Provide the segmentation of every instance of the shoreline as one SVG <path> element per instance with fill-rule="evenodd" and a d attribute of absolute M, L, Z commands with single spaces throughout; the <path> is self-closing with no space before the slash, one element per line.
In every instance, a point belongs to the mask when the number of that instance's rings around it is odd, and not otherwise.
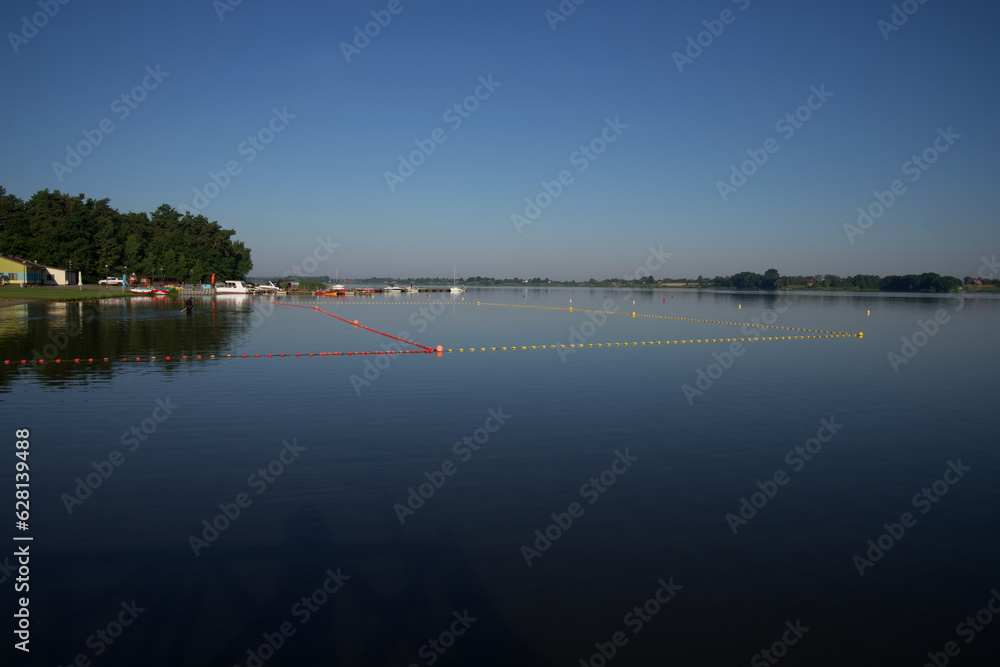
<path fill-rule="evenodd" d="M 32 302 L 31 300 L 15 299 L 0 299 L 0 308 L 20 305 L 27 304 Z"/>

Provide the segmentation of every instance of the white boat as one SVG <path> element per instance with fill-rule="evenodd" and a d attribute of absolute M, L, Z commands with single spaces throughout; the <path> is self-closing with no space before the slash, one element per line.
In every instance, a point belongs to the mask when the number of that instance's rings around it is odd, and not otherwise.
<path fill-rule="evenodd" d="M 455 267 L 453 267 L 453 286 L 448 290 L 452 293 L 463 293 L 466 291 L 464 287 L 457 287 L 455 283 L 456 282 L 455 271 Z"/>
<path fill-rule="evenodd" d="M 237 280 L 227 280 L 220 286 L 216 286 L 215 290 L 216 294 L 250 294 L 250 289 L 244 282 Z"/>
<path fill-rule="evenodd" d="M 407 292 L 405 293 L 411 293 L 409 294 L 415 293 L 419 293 L 419 289 L 411 285 L 403 291 Z"/>
<path fill-rule="evenodd" d="M 384 293 L 402 293 L 402 288 L 395 284 L 388 286 L 382 289 Z"/>
<path fill-rule="evenodd" d="M 287 292 L 274 284 L 272 281 L 268 281 L 268 283 L 263 285 L 256 285 L 252 288 L 255 293 L 270 294 L 284 294 Z"/>

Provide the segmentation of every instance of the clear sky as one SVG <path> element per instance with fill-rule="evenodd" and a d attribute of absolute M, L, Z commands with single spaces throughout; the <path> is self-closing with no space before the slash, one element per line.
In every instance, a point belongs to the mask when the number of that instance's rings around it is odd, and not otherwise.
<path fill-rule="evenodd" d="M 0 11 L 4 143 L 0 165 L 0 185 L 23 199 L 44 188 L 110 200 L 119 211 L 151 211 L 164 202 L 217 220 L 253 249 L 254 275 L 285 274 L 317 253 L 317 236 L 339 245 L 314 273 L 354 277 L 473 275 L 583 279 L 625 275 L 646 262 L 650 246 L 673 254 L 655 276 L 709 276 L 776 267 L 782 274 L 937 272 L 965 277 L 1000 250 L 998 92 L 1000 4 L 989 1 L 910 0 L 895 4 L 876 1 L 716 0 L 712 2 L 525 0 L 383 0 L 279 3 L 260 0 L 183 0 L 162 3 L 8 0 Z M 879 213 L 878 191 L 888 206 L 855 234 L 859 205 Z M 535 215 L 525 198 L 545 204 Z"/>

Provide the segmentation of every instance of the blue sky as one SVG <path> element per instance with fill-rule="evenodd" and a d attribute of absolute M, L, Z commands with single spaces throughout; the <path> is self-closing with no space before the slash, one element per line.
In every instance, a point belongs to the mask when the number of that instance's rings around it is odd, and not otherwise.
<path fill-rule="evenodd" d="M 784 274 L 936 272 L 968 276 L 1000 249 L 997 218 L 1000 135 L 996 124 L 999 6 L 985 1 L 899 3 L 914 12 L 891 33 L 877 25 L 892 19 L 893 3 L 856 0 L 834 3 L 751 0 L 677 3 L 587 0 L 553 28 L 545 12 L 559 12 L 558 0 L 398 0 L 278 3 L 246 0 L 235 6 L 207 0 L 146 4 L 120 1 L 63 4 L 34 31 L 23 23 L 41 10 L 38 1 L 13 0 L 2 7 L 0 59 L 7 95 L 0 112 L 6 135 L 0 165 L 0 184 L 23 199 L 44 188 L 104 199 L 121 211 L 150 211 L 163 203 L 200 212 L 230 229 L 253 250 L 254 275 L 284 274 L 314 255 L 318 237 L 340 245 L 316 274 L 417 276 L 482 275 L 583 279 L 625 275 L 646 262 L 650 245 L 673 254 L 656 277 L 728 274 L 774 267 Z M 897 179 L 905 190 L 861 234 L 844 231 Z M 768 159 L 723 199 L 719 184 L 749 158 L 747 150 Z M 347 60 L 341 48 L 372 20 L 372 12 L 392 20 Z M 833 94 L 812 106 L 793 134 L 775 124 L 809 102 L 813 86 Z M 386 182 L 418 143 L 435 148 L 405 179 Z M 231 161 L 234 172 L 210 200 L 195 198 Z M 914 181 L 905 164 L 927 148 L 935 159 Z M 525 216 L 526 197 L 549 205 L 528 224 L 515 225 L 511 215 Z M 101 142 L 68 171 L 67 149 L 92 140 Z M 704 48 L 679 70 L 676 60 L 700 34 Z M 568 183 L 548 202 L 542 182 L 556 183 L 565 169 Z M 592 143 L 603 152 L 590 159 L 575 151 Z M 601 132 L 618 119 L 613 141 L 602 143 Z M 468 99 L 465 119 L 447 110 Z"/>

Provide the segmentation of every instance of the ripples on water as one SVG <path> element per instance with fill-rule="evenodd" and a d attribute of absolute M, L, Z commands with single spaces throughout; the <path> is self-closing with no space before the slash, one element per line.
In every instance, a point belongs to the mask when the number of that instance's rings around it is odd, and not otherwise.
<path fill-rule="evenodd" d="M 921 664 L 950 641 L 960 642 L 962 664 L 987 664 L 1000 639 L 991 625 L 965 645 L 955 625 L 984 606 L 997 580 L 997 440 L 989 418 L 996 405 L 998 299 L 896 296 L 780 295 L 645 291 L 473 289 L 456 299 L 438 293 L 358 301 L 304 299 L 349 320 L 427 345 L 478 350 L 436 355 L 307 357 L 308 353 L 383 350 L 390 340 L 314 311 L 239 298 L 199 301 L 191 318 L 175 303 L 141 300 L 19 306 L 0 309 L 0 357 L 12 361 L 0 374 L 0 399 L 7 429 L 31 428 L 33 554 L 31 604 L 36 650 L 52 663 L 68 664 L 81 652 L 98 664 L 246 665 L 252 650 L 286 621 L 294 631 L 266 664 L 430 664 L 428 643 L 466 610 L 477 619 L 440 658 L 440 664 L 580 665 L 621 633 L 611 664 L 746 664 L 798 619 L 810 630 L 788 651 L 787 664 Z M 774 325 L 865 334 L 858 337 L 749 342 L 724 370 L 729 343 L 669 343 L 663 341 L 803 334 L 690 321 L 744 322 L 773 314 Z M 908 510 L 917 522 L 861 577 L 853 560 Z M 726 518 L 781 470 L 789 480 L 734 535 Z M 250 503 L 196 558 L 190 539 L 243 492 Z M 922 515 L 912 500 L 959 458 L 972 468 Z M 145 611 L 98 657 L 92 636 L 134 598 Z M 895 373 L 888 359 L 942 308 L 951 318 Z M 117 449 L 124 462 L 69 514 L 66 497 Z M 786 458 L 831 417 L 844 427 L 796 471 Z M 351 579 L 306 618 L 293 610 L 339 568 Z M 580 515 L 526 566 L 524 550 L 575 502 Z M 633 612 L 671 579 L 683 588 L 637 629 Z M 597 496 L 585 488 L 626 451 L 638 459 Z M 482 352 L 478 348 L 571 344 L 580 335 L 585 343 L 630 343 L 626 347 Z M 400 509 L 414 488 L 444 482 L 400 525 Z M 511 415 L 495 432 L 485 432 L 490 409 Z M 605 310 L 611 298 L 620 314 L 590 317 L 579 309 Z M 479 302 L 569 308 L 575 311 L 475 305 Z M 285 442 L 305 448 L 279 467 Z M 19 361 L 60 358 L 22 370 Z M 261 488 L 268 465 L 281 472 Z M 632 312 L 689 319 L 632 318 Z"/>

